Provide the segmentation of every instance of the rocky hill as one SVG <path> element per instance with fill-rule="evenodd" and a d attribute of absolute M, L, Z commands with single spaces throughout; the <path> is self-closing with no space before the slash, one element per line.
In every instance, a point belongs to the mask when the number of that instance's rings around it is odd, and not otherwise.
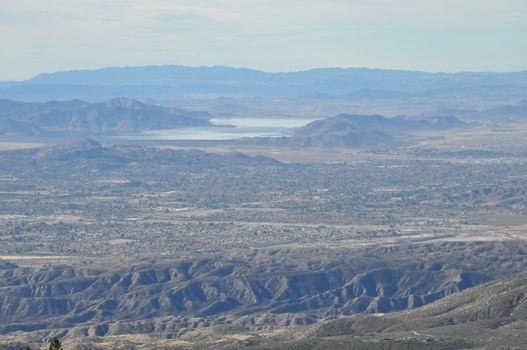
<path fill-rule="evenodd" d="M 524 349 L 527 342 L 527 274 L 496 281 L 455 294 L 418 309 L 399 313 L 387 314 L 363 315 L 326 322 L 302 332 L 297 332 L 297 340 L 280 342 L 275 339 L 254 348 L 261 349 L 425 349 Z"/>
<path fill-rule="evenodd" d="M 273 328 L 313 324 L 318 320 L 362 313 L 371 314 L 416 308 L 508 273 L 517 273 L 525 269 L 524 246 L 505 243 L 444 243 L 444 244 L 373 248 L 339 251 L 274 249 L 238 252 L 234 255 L 212 256 L 190 259 L 162 259 L 134 262 L 121 260 L 71 265 L 20 266 L 15 264 L 3 264 L 0 273 L 2 293 L 0 300 L 0 334 L 33 341 L 51 335 L 74 339 L 96 336 L 106 337 L 137 334 L 148 334 L 160 339 L 185 336 L 195 331 L 215 332 L 222 329 L 262 332 Z M 505 293 L 499 304 L 493 298 L 505 284 L 497 284 L 487 292 L 487 287 L 459 295 L 418 311 L 383 317 L 360 317 L 335 321 L 310 329 L 308 336 L 317 338 L 355 334 L 357 329 L 369 332 L 387 332 L 387 323 L 396 332 L 427 329 L 476 321 L 494 320 L 494 327 L 510 323 L 506 317 L 522 317 L 522 279 L 513 283 L 519 287 L 517 291 Z M 501 255 L 499 263 L 493 258 Z"/>
<path fill-rule="evenodd" d="M 7 151 L 0 152 L 0 160 L 6 167 L 6 172 L 18 176 L 37 176 L 41 178 L 45 176 L 59 177 L 64 176 L 84 176 L 88 173 L 99 172 L 103 173 L 115 169 L 124 169 L 128 167 L 141 166 L 147 168 L 153 168 L 167 166 L 176 166 L 180 171 L 204 169 L 215 169 L 223 167 L 232 167 L 256 165 L 267 166 L 279 166 L 283 164 L 271 158 L 260 156 L 251 156 L 237 152 L 218 154 L 194 150 L 176 150 L 151 147 L 118 145 L 104 145 L 92 139 L 86 138 L 76 141 L 63 144 L 51 145 L 38 148 Z"/>
<path fill-rule="evenodd" d="M 307 125 L 296 130 L 292 136 L 275 138 L 257 138 L 243 141 L 246 143 L 260 145 L 276 145 L 292 147 L 351 148 L 376 148 L 381 149 L 415 143 L 414 133 L 422 131 L 429 131 L 446 130 L 460 128 L 468 128 L 474 125 L 462 121 L 452 116 L 446 116 L 424 119 L 412 119 L 400 117 L 389 118 L 378 115 L 361 115 L 342 114 L 326 119 L 313 121 Z"/>
<path fill-rule="evenodd" d="M 507 123 L 525 123 L 527 120 L 527 102 L 522 104 L 514 105 L 500 105 L 486 110 L 474 112 L 466 112 L 467 117 L 479 120 L 483 120 L 500 124 Z"/>
<path fill-rule="evenodd" d="M 209 125 L 209 114 L 201 112 L 191 112 L 179 109 L 162 107 L 143 103 L 136 100 L 125 98 L 118 98 L 98 103 L 90 103 L 78 100 L 60 102 L 56 101 L 50 101 L 41 103 L 33 102 L 19 102 L 8 100 L 0 100 L 0 135 L 33 136 L 96 135 L 111 135 L 149 130 Z"/>

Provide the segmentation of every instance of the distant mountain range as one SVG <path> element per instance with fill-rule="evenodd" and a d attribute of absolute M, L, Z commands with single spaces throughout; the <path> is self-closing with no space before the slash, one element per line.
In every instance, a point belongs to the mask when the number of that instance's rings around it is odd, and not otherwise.
<path fill-rule="evenodd" d="M 112 135 L 127 132 L 137 132 L 146 130 L 178 128 L 182 127 L 210 125 L 209 121 L 210 115 L 204 112 L 191 112 L 180 109 L 162 107 L 144 103 L 128 98 L 117 98 L 98 103 L 89 103 L 85 101 L 75 100 L 60 102 L 56 101 L 26 103 L 9 100 L 0 100 L 0 135 L 53 136 L 76 135 Z"/>
<path fill-rule="evenodd" d="M 457 128 L 467 128 L 473 126 L 452 116 L 447 116 L 425 119 L 412 119 L 400 117 L 388 118 L 378 115 L 359 115 L 341 114 L 327 119 L 314 121 L 303 127 L 296 130 L 291 137 L 269 138 L 258 138 L 242 141 L 247 143 L 261 145 L 277 145 L 302 148 L 306 147 L 359 148 L 381 148 L 392 147 L 415 141 L 411 133 L 422 131 L 445 130 Z"/>
<path fill-rule="evenodd" d="M 142 131 L 202 126 L 211 126 L 210 120 L 212 116 L 205 112 L 192 112 L 181 109 L 163 107 L 145 103 L 129 98 L 118 98 L 96 103 L 91 103 L 79 100 L 38 102 L 21 102 L 9 100 L 0 100 L 0 136 L 104 136 L 128 133 L 137 133 Z M 419 131 L 444 130 L 469 127 L 473 125 L 462 121 L 452 116 L 430 117 L 426 119 L 413 119 L 400 117 L 388 118 L 378 115 L 363 115 L 342 114 L 326 119 L 314 121 L 303 127 L 298 129 L 289 137 L 255 138 L 242 140 L 240 144 L 293 147 L 312 147 L 325 148 L 329 147 L 348 148 L 384 148 L 408 144 L 414 141 L 412 134 Z"/>
<path fill-rule="evenodd" d="M 211 126 L 212 115 L 206 112 L 196 112 L 144 103 L 130 98 L 115 98 L 104 102 L 92 103 L 80 100 L 36 102 L 22 102 L 4 99 L 0 99 L 0 135 L 9 136 L 75 136 L 90 137 L 137 133 L 143 131 L 203 126 Z M 301 148 L 354 148 L 385 149 L 414 144 L 420 139 L 415 134 L 424 131 L 439 131 L 474 127 L 479 122 L 495 123 L 500 125 L 504 123 L 521 123 L 527 120 L 527 103 L 516 105 L 501 105 L 485 110 L 440 110 L 417 117 L 397 117 L 389 118 L 379 115 L 341 114 L 328 118 L 314 121 L 303 127 L 296 129 L 290 137 L 260 137 L 243 139 L 234 143 L 241 145 Z M 453 115 L 460 116 L 462 120 Z"/>
<path fill-rule="evenodd" d="M 0 82 L 0 97 L 24 100 L 38 100 L 83 98 L 91 101 L 105 99 L 118 96 L 128 96 L 158 99 L 184 95 L 207 94 L 230 96 L 299 96 L 315 94 L 344 95 L 376 98 L 402 96 L 454 89 L 458 90 L 458 95 L 462 89 L 501 89 L 508 88 L 521 89 L 527 87 L 527 71 L 504 73 L 480 72 L 446 73 L 434 73 L 411 71 L 358 68 L 325 68 L 285 73 L 272 73 L 249 69 L 216 66 L 212 67 L 190 67 L 171 65 L 159 66 L 127 67 L 112 67 L 93 70 L 79 70 L 40 74 L 29 80 L 16 82 Z"/>

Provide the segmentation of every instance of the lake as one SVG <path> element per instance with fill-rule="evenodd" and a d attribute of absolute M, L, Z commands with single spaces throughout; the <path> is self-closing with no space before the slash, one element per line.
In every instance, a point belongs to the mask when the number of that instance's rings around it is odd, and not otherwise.
<path fill-rule="evenodd" d="M 119 138 L 146 140 L 197 140 L 195 141 L 231 140 L 249 137 L 278 137 L 291 135 L 295 128 L 301 127 L 316 119 L 290 118 L 216 118 L 210 120 L 216 126 L 200 127 L 193 127 L 174 129 L 159 130 L 147 131 L 137 135 L 120 136 Z"/>

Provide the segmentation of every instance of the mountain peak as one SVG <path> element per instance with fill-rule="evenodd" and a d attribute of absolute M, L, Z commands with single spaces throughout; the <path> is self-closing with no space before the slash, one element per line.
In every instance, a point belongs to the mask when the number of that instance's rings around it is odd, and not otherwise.
<path fill-rule="evenodd" d="M 131 98 L 123 97 L 120 97 L 116 98 L 110 99 L 104 102 L 101 103 L 103 103 L 105 107 L 116 108 L 124 108 L 137 109 L 145 107 L 146 105 L 139 101 Z"/>

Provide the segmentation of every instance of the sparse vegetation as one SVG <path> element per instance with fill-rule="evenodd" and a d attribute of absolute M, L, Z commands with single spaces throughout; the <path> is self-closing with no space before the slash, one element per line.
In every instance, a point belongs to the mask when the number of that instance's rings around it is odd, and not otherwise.
<path fill-rule="evenodd" d="M 62 350 L 62 344 L 60 340 L 56 337 L 53 337 L 50 342 L 49 346 L 49 350 Z"/>
<path fill-rule="evenodd" d="M 121 98 L 100 102 L 73 101 L 33 103 L 0 100 L 0 134 L 36 136 L 95 135 L 101 138 L 63 142 L 63 138 L 42 139 L 43 148 L 0 139 L 0 179 L 0 350 L 18 350 L 31 347 L 62 350 L 62 346 L 76 350 L 181 349 L 347 349 L 378 350 L 516 348 L 525 345 L 525 277 L 501 278 L 523 274 L 527 267 L 527 190 L 525 186 L 527 143 L 522 85 L 502 89 L 508 106 L 478 90 L 468 99 L 451 100 L 449 93 L 407 91 L 404 99 L 375 97 L 375 108 L 368 107 L 371 91 L 334 96 L 269 98 L 193 96 L 183 100 L 200 113 Z M 340 114 L 285 133 L 288 137 L 172 142 L 115 138 L 115 134 L 133 135 L 151 129 L 209 125 L 215 108 L 245 114 L 253 108 L 260 115 L 310 115 L 313 106 L 317 106 L 318 118 L 334 115 L 341 108 L 375 115 Z M 411 115 L 387 118 L 375 114 L 392 115 L 411 110 Z M 366 96 L 360 101 L 350 97 L 357 93 Z M 505 78 L 515 82 L 520 72 Z M 470 93 L 463 86 L 455 94 Z M 435 109 L 449 106 L 449 114 Z M 468 86 L 482 77 L 471 77 Z"/>

